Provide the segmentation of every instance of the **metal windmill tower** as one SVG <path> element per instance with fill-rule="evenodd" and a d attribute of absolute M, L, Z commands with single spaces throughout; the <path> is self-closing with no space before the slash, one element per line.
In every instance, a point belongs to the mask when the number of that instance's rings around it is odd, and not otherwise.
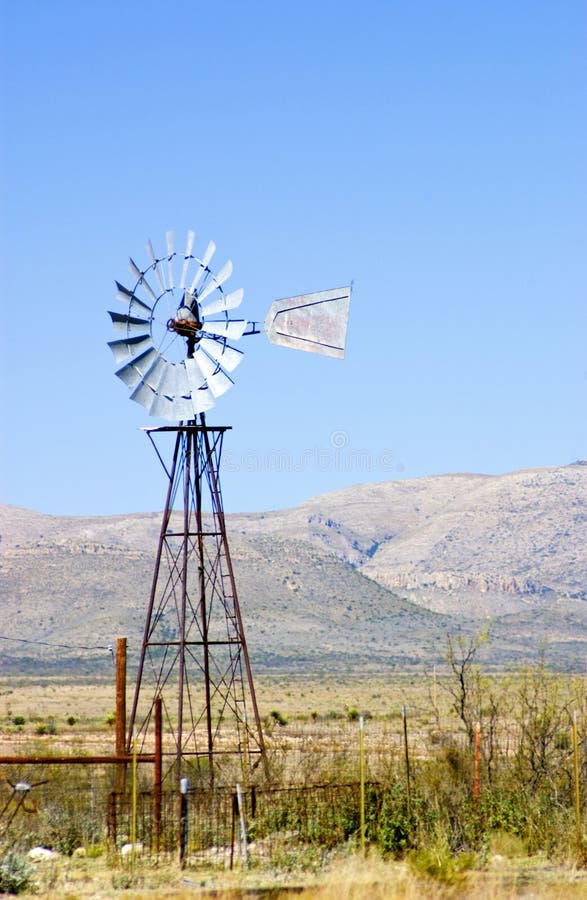
<path fill-rule="evenodd" d="M 237 757 L 246 774 L 264 755 L 264 742 L 227 536 L 220 481 L 221 448 L 227 427 L 208 426 L 204 415 L 233 384 L 232 374 L 244 355 L 230 343 L 263 330 L 274 343 L 340 358 L 344 351 L 350 296 L 349 287 L 274 301 L 262 328 L 232 315 L 242 301 L 243 289 L 226 292 L 223 287 L 233 271 L 230 260 L 215 272 L 210 266 L 216 247 L 211 241 L 200 258 L 193 253 L 195 234 L 189 231 L 184 253 L 175 252 L 172 232 L 167 233 L 166 254 L 157 256 L 149 240 L 147 246 L 150 262 L 143 270 L 131 259 L 132 288 L 117 283 L 118 297 L 126 306 L 125 313 L 109 312 L 120 338 L 109 343 L 118 366 L 116 374 L 131 390 L 131 398 L 145 407 L 152 416 L 175 423 L 145 429 L 166 473 L 167 489 L 127 738 L 127 750 L 133 741 L 142 750 L 151 739 L 155 702 L 160 697 L 166 736 L 163 751 L 169 771 L 178 776 L 190 766 L 199 768 L 211 781 L 229 759 Z M 158 444 L 170 439 L 169 457 L 164 455 Z"/>

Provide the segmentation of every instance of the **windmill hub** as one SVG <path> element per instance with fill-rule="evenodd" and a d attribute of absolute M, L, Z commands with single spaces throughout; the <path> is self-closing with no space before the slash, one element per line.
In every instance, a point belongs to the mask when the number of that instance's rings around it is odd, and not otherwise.
<path fill-rule="evenodd" d="M 172 331 L 181 336 L 194 339 L 199 341 L 198 333 L 202 331 L 203 325 L 189 308 L 185 306 L 181 306 L 177 311 L 176 316 L 167 320 L 167 330 Z"/>

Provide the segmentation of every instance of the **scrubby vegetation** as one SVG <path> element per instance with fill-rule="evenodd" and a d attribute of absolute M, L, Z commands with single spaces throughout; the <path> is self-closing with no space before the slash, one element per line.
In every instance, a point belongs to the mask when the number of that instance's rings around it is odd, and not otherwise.
<path fill-rule="evenodd" d="M 473 873 L 489 872 L 496 859 L 516 860 L 540 858 L 577 871 L 587 866 L 587 831 L 584 827 L 584 788 L 587 775 L 587 719 L 585 678 L 552 673 L 543 654 L 532 664 L 508 673 L 485 673 L 480 663 L 487 635 L 450 639 L 447 648 L 447 668 L 441 673 L 416 673 L 404 682 L 391 705 L 381 682 L 357 690 L 347 681 L 337 696 L 320 690 L 310 679 L 291 690 L 284 676 L 267 696 L 269 777 L 262 776 L 260 767 L 243 791 L 248 868 L 283 872 L 320 873 L 340 854 L 361 855 L 365 851 L 390 865 L 403 864 L 414 877 L 453 887 L 469 882 Z M 32 787 L 22 803 L 13 786 L 24 775 L 10 766 L 2 767 L 0 839 L 4 848 L 2 878 L 13 877 L 16 890 L 20 861 L 31 846 L 41 844 L 69 858 L 82 847 L 85 858 L 120 866 L 120 849 L 130 838 L 130 793 L 114 795 L 116 784 L 113 767 L 85 766 L 67 767 L 47 764 L 25 772 Z M 205 778 L 191 780 L 186 866 L 221 869 L 244 864 L 241 827 L 235 816 L 234 782 L 217 786 L 212 796 Z M 40 732 L 38 724 L 56 722 L 56 717 L 15 714 L 11 709 L 1 726 L 7 739 L 18 740 L 20 749 L 37 753 L 61 741 L 76 740 L 83 747 L 83 721 L 94 739 L 112 740 L 112 729 L 99 709 L 92 721 L 78 715 L 60 718 L 76 728 Z M 144 766 L 140 775 L 136 836 L 146 859 L 156 859 L 150 766 Z M 172 791 L 165 795 L 159 847 L 170 861 L 176 857 L 179 828 L 177 795 Z M 364 763 L 361 767 L 358 718 L 364 726 Z M 358 779 L 361 769 L 366 774 L 363 792 Z"/>
<path fill-rule="evenodd" d="M 26 859 L 11 850 L 7 850 L 0 859 L 0 893 L 9 894 L 18 894 L 22 893 L 31 887 L 34 873 L 33 867 L 28 863 Z"/>

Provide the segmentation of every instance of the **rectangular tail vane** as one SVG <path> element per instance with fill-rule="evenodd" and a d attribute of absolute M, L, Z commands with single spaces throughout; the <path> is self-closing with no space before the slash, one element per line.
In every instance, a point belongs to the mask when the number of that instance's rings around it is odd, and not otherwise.
<path fill-rule="evenodd" d="M 265 318 L 264 329 L 270 341 L 276 344 L 342 359 L 345 352 L 346 335 L 350 303 L 351 286 L 313 293 L 273 301 Z"/>

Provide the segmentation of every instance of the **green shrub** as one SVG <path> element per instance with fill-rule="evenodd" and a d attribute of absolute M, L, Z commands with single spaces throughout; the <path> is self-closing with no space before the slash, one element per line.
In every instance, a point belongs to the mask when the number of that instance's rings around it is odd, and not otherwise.
<path fill-rule="evenodd" d="M 34 870 L 30 864 L 22 857 L 9 850 L 0 861 L 0 892 L 11 894 L 18 894 L 28 889 L 31 885 Z"/>
<path fill-rule="evenodd" d="M 54 718 L 50 717 L 46 721 L 39 721 L 35 728 L 35 733 L 40 736 L 45 735 L 55 735 L 57 731 L 56 723 Z"/>
<path fill-rule="evenodd" d="M 452 885 L 462 883 L 466 877 L 466 872 L 475 866 L 476 860 L 476 854 L 470 852 L 457 854 L 452 853 L 447 844 L 440 840 L 438 844 L 410 851 L 408 858 L 408 862 L 411 869 L 418 874 Z"/>
<path fill-rule="evenodd" d="M 386 794 L 374 823 L 377 841 L 382 851 L 386 854 L 401 855 L 409 848 L 414 846 L 415 831 L 416 831 L 414 818 L 408 810 L 407 798 L 400 785 L 396 785 Z"/>
<path fill-rule="evenodd" d="M 130 890 L 133 886 L 133 878 L 131 874 L 127 872 L 120 872 L 112 875 L 112 885 L 115 890 Z"/>
<path fill-rule="evenodd" d="M 270 714 L 271 719 L 279 725 L 283 726 L 287 725 L 288 721 L 286 717 L 277 710 L 272 710 Z"/>

